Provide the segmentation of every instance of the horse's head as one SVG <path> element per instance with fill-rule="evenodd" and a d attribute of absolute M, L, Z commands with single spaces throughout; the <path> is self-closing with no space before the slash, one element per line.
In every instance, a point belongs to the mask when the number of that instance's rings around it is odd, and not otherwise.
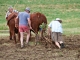
<path fill-rule="evenodd" d="M 7 20 L 10 20 L 17 17 L 18 13 L 16 12 L 14 12 L 9 15 Z"/>

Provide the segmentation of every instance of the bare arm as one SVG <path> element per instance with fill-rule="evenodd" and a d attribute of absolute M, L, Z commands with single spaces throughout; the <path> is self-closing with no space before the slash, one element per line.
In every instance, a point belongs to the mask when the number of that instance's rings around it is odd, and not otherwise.
<path fill-rule="evenodd" d="M 31 25 L 31 21 L 29 17 L 28 19 L 28 23 L 31 30 L 32 29 Z"/>

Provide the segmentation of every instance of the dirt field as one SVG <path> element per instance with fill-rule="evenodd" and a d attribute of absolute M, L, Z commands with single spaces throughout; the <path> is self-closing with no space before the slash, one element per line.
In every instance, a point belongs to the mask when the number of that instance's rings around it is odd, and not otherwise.
<path fill-rule="evenodd" d="M 16 44 L 14 44 L 14 40 L 9 40 L 9 37 L 8 36 L 2 37 L 0 37 L 0 60 L 80 60 L 80 35 L 73 35 L 75 36 L 72 35 L 70 36 L 64 36 L 64 38 L 65 48 L 63 49 L 58 49 L 58 48 L 54 46 L 54 45 L 53 43 L 52 47 L 46 46 L 44 42 L 38 42 L 37 46 L 34 46 L 34 37 L 31 38 L 30 43 L 29 41 L 30 46 L 25 46 L 22 50 L 20 47 L 20 42 L 19 42 Z M 24 41 L 25 43 L 25 38 Z"/>

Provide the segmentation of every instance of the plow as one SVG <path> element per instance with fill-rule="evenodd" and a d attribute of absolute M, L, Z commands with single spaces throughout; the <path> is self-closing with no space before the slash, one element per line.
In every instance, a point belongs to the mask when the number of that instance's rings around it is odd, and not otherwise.
<path fill-rule="evenodd" d="M 41 30 L 40 33 L 44 33 L 40 36 L 42 37 L 38 36 L 40 35 L 38 34 L 32 29 L 30 30 L 35 33 L 36 37 L 35 38 L 35 45 L 37 45 L 37 40 L 39 40 L 42 42 L 44 41 L 46 47 L 52 47 L 53 41 L 51 39 L 51 35 L 48 35 L 46 28 L 46 24 L 44 23 L 41 24 L 43 25 L 40 25 Z M 39 38 L 40 38 L 41 39 L 39 39 Z"/>

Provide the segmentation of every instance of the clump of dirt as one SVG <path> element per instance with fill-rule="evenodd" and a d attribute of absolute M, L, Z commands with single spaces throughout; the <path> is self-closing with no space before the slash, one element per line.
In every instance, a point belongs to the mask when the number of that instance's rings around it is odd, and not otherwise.
<path fill-rule="evenodd" d="M 25 45 L 23 49 L 20 48 L 20 43 L 18 40 L 16 45 L 14 42 L 14 40 L 9 40 L 9 37 L 8 36 L 2 37 L 0 37 L 0 60 L 79 60 L 80 58 L 80 35 L 75 35 L 65 36 L 64 34 L 63 39 L 64 37 L 65 48 L 63 49 L 58 49 L 53 43 L 52 45 L 48 44 L 46 45 L 45 41 L 44 40 L 38 41 L 36 46 L 34 45 L 35 41 L 34 42 L 35 38 L 33 37 L 32 36 L 29 42 L 29 46 L 28 47 L 25 43 L 25 39 L 24 38 L 24 43 Z"/>

